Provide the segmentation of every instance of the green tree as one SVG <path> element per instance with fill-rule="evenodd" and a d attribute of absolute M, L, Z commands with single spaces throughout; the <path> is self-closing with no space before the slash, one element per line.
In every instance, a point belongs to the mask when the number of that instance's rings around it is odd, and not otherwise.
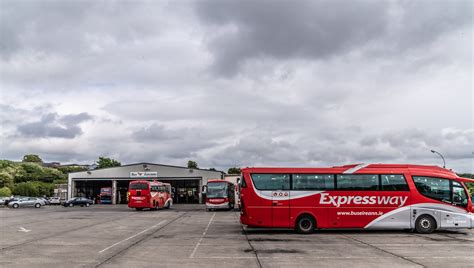
<path fill-rule="evenodd" d="M 121 164 L 119 161 L 106 157 L 99 157 L 99 160 L 97 161 L 98 169 L 113 167 L 121 166 Z"/>
<path fill-rule="evenodd" d="M 56 180 L 63 180 L 67 178 L 67 175 L 61 172 L 61 171 L 54 168 L 43 168 L 42 175 L 42 177 L 37 180 L 44 182 L 48 182 L 50 183 Z"/>
<path fill-rule="evenodd" d="M 4 197 L 8 197 L 12 195 L 12 193 L 10 189 L 11 188 L 6 187 L 2 187 L 1 189 L 0 187 L 0 196 Z"/>
<path fill-rule="evenodd" d="M 16 164 L 12 161 L 6 160 L 0 160 L 0 170 L 2 170 L 8 167 L 11 167 L 15 165 Z"/>
<path fill-rule="evenodd" d="M 29 154 L 24 156 L 22 162 L 26 162 L 41 163 L 43 162 L 41 158 L 40 159 L 39 155 L 33 154 Z"/>
<path fill-rule="evenodd" d="M 12 187 L 14 182 L 14 180 L 13 175 L 9 173 L 5 170 L 1 170 L 3 171 L 0 171 L 0 187 Z"/>
<path fill-rule="evenodd" d="M 13 189 L 13 194 L 23 196 L 39 196 L 39 192 L 37 188 L 31 183 L 27 182 L 23 182 L 15 185 L 15 186 Z"/>
<path fill-rule="evenodd" d="M 13 190 L 14 195 L 29 196 L 52 196 L 54 191 L 54 185 L 50 183 L 46 183 L 40 182 L 34 181 L 36 182 L 24 182 L 16 184 Z"/>
<path fill-rule="evenodd" d="M 87 169 L 86 167 L 76 166 L 61 166 L 56 169 L 62 172 L 62 173 L 67 174 L 73 172 L 87 171 Z"/>
<path fill-rule="evenodd" d="M 188 169 L 189 168 L 196 169 L 198 168 L 198 166 L 197 162 L 190 160 L 189 160 L 187 164 Z"/>
<path fill-rule="evenodd" d="M 230 168 L 229 168 L 227 173 L 230 174 L 234 174 L 236 175 L 241 174 L 241 169 L 237 167 L 232 167 Z"/>
<path fill-rule="evenodd" d="M 35 181 L 41 179 L 44 175 L 44 168 L 38 164 L 36 163 L 21 163 L 20 165 L 23 170 L 23 172 L 19 172 L 17 177 L 16 175 L 16 182 L 20 182 Z"/>

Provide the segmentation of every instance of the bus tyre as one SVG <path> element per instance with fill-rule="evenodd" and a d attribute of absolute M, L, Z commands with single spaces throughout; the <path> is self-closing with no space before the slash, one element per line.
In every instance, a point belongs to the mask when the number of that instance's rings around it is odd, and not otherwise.
<path fill-rule="evenodd" d="M 313 233 L 315 228 L 316 228 L 316 223 L 315 219 L 311 216 L 307 215 L 303 215 L 298 218 L 296 222 L 296 229 L 297 233 L 304 234 L 308 234 Z"/>
<path fill-rule="evenodd" d="M 429 234 L 433 232 L 436 228 L 436 222 L 432 216 L 428 215 L 422 215 L 418 217 L 415 224 L 415 228 L 418 233 L 425 234 Z"/>

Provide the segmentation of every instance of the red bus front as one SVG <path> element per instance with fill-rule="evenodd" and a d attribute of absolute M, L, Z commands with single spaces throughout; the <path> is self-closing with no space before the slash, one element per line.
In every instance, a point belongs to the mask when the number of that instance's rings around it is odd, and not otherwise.
<path fill-rule="evenodd" d="M 235 203 L 234 190 L 234 185 L 226 181 L 218 180 L 213 181 L 208 181 L 207 186 L 205 203 L 208 210 L 215 209 L 230 209 L 234 208 Z"/>
<path fill-rule="evenodd" d="M 150 182 L 146 181 L 131 181 L 129 187 L 129 196 L 128 207 L 133 208 L 140 209 L 147 208 L 151 208 L 150 201 L 151 197 L 150 192 Z"/>

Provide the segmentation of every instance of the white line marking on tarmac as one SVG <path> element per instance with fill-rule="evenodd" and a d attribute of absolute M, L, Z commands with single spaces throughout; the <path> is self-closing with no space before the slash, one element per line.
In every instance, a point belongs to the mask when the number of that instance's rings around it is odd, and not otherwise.
<path fill-rule="evenodd" d="M 115 243 L 108 247 L 102 250 L 97 253 L 102 253 L 115 246 L 121 243 L 131 239 L 137 236 L 154 228 L 168 221 L 164 220 L 160 222 L 138 233 L 134 235 L 120 241 Z"/>
<path fill-rule="evenodd" d="M 25 227 L 20 227 L 18 231 L 27 233 L 28 232 L 32 231 L 24 228 Z"/>
<path fill-rule="evenodd" d="M 189 258 L 194 258 L 194 256 L 203 239 L 207 232 L 212 222 L 214 217 L 216 214 L 216 212 L 215 211 L 211 218 L 201 237 L 194 248 Z"/>

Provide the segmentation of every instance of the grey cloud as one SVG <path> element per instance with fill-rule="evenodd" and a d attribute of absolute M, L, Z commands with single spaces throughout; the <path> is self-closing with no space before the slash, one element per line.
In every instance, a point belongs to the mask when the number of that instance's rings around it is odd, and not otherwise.
<path fill-rule="evenodd" d="M 471 1 L 243 1 L 187 2 L 176 5 L 146 1 L 120 2 L 77 1 L 48 1 L 0 1 L 0 71 L 2 90 L 0 105 L 2 156 L 18 159 L 25 153 L 37 152 L 49 160 L 92 162 L 99 155 L 108 155 L 125 163 L 146 161 L 182 165 L 190 158 L 197 160 L 200 165 L 225 169 L 231 166 L 326 166 L 357 162 L 409 162 L 439 164 L 439 159 L 428 151 L 433 148 L 444 153 L 449 163 L 466 171 L 472 171 L 472 96 Z"/>
<path fill-rule="evenodd" d="M 82 129 L 77 125 L 80 123 L 91 119 L 93 118 L 89 114 L 85 113 L 74 115 L 59 116 L 58 114 L 54 113 L 50 113 L 43 116 L 39 121 L 28 123 L 22 124 L 17 127 L 18 132 L 23 136 L 28 137 L 33 137 L 44 138 L 51 137 L 71 139 L 82 134 Z"/>
<path fill-rule="evenodd" d="M 246 59 L 268 56 L 283 59 L 296 57 L 317 59 L 326 57 L 342 52 L 370 41 L 382 33 L 387 24 L 388 2 L 350 1 L 301 1 L 297 3 L 290 1 L 232 1 L 226 2 L 208 1 L 206 2 L 198 2 L 198 13 L 202 19 L 216 26 L 221 25 L 232 29 L 219 34 L 213 38 L 210 44 L 210 51 L 215 54 L 216 65 L 215 69 L 224 74 L 232 74 L 239 66 Z"/>
<path fill-rule="evenodd" d="M 220 1 L 198 1 L 196 10 L 201 20 L 213 26 L 208 46 L 215 59 L 214 72 L 228 76 L 234 75 L 245 62 L 252 59 L 261 60 L 272 58 L 285 60 L 295 58 L 310 60 L 322 60 L 335 55 L 340 56 L 357 49 L 358 53 L 369 47 L 373 49 L 372 53 L 390 54 L 397 56 L 405 51 L 431 42 L 445 32 L 467 25 L 472 21 L 472 1 L 409 1 L 405 2 L 373 1 Z"/>
<path fill-rule="evenodd" d="M 170 135 L 165 131 L 164 126 L 156 124 L 152 124 L 151 126 L 144 128 L 141 129 L 133 133 L 134 138 L 141 141 L 160 141 L 177 138 L 178 137 L 174 135 Z"/>
<path fill-rule="evenodd" d="M 338 141 L 340 133 L 334 129 L 330 132 L 336 134 L 332 137 L 319 131 L 308 133 L 293 141 L 285 141 L 275 135 L 272 139 L 272 134 L 265 131 L 258 131 L 239 139 L 237 143 L 221 150 L 216 154 L 211 163 L 217 166 L 250 166 L 254 165 L 273 166 L 329 166 L 353 163 L 382 163 L 386 162 L 397 163 L 414 163 L 439 165 L 438 156 L 432 154 L 429 149 L 436 149 L 442 151 L 451 167 L 455 163 L 472 159 L 471 151 L 474 146 L 474 140 L 472 136 L 472 130 L 468 131 L 452 130 L 460 135 L 456 141 L 444 139 L 444 134 L 439 132 L 428 134 L 418 129 L 408 129 L 401 131 L 393 131 L 386 133 L 372 134 L 368 135 L 360 131 L 354 131 L 349 128 L 347 132 L 352 134 L 352 140 L 345 136 L 345 140 Z M 408 142 L 393 142 L 396 136 L 397 141 L 405 140 Z"/>
<path fill-rule="evenodd" d="M 142 128 L 133 132 L 132 136 L 135 142 L 141 144 L 146 144 L 149 148 L 153 148 L 170 159 L 183 159 L 192 157 L 196 157 L 197 153 L 202 150 L 212 148 L 218 144 L 213 139 L 217 137 L 209 129 L 192 127 L 194 128 L 169 128 L 157 123 L 152 123 L 151 125 Z M 154 159 L 157 156 L 153 156 Z"/>
<path fill-rule="evenodd" d="M 64 124 L 67 125 L 76 125 L 85 121 L 87 121 L 93 119 L 93 117 L 87 113 L 83 112 L 84 113 L 67 115 L 61 117 L 59 121 Z"/>
<path fill-rule="evenodd" d="M 52 46 L 57 52 L 66 54 L 75 53 L 81 53 L 83 57 L 91 53 L 91 41 L 98 40 L 107 36 L 111 41 L 124 42 L 132 42 L 137 38 L 155 34 L 160 31 L 159 27 L 153 27 L 149 24 L 154 20 L 152 11 L 157 5 L 136 5 L 131 2 L 123 2 L 111 4 L 106 2 L 88 0 L 69 2 L 55 0 L 43 1 L 9 1 L 5 0 L 1 2 L 0 16 L 1 20 L 0 27 L 1 38 L 0 43 L 0 55 L 8 57 L 20 50 L 35 50 L 48 52 Z M 119 17 L 122 18 L 111 23 L 107 20 L 111 17 Z"/>

